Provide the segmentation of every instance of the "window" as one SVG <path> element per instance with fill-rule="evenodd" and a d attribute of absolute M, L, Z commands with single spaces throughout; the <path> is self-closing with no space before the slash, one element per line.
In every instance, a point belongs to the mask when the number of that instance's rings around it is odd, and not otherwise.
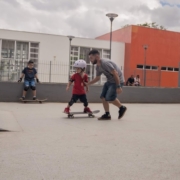
<path fill-rule="evenodd" d="M 145 66 L 145 69 L 151 69 L 151 66 Z"/>
<path fill-rule="evenodd" d="M 103 54 L 102 58 L 109 59 L 110 57 L 110 50 L 103 50 Z"/>
<path fill-rule="evenodd" d="M 173 68 L 172 67 L 168 67 L 168 71 L 173 71 Z"/>
<path fill-rule="evenodd" d="M 38 48 L 39 48 L 39 43 L 31 43 L 31 47 Z"/>
<path fill-rule="evenodd" d="M 162 72 L 163 71 L 166 71 L 168 69 L 165 67 L 161 67 Z"/>
<path fill-rule="evenodd" d="M 29 43 L 27 42 L 17 42 L 16 49 L 16 59 L 28 59 L 29 47 Z"/>
<path fill-rule="evenodd" d="M 143 65 L 137 65 L 138 70 L 139 69 L 143 69 Z"/>
<path fill-rule="evenodd" d="M 30 48 L 30 52 L 33 53 L 38 53 L 39 50 L 34 48 Z"/>
<path fill-rule="evenodd" d="M 152 70 L 158 70 L 158 66 L 152 66 Z"/>
<path fill-rule="evenodd" d="M 100 54 L 100 57 L 105 58 L 109 58 L 110 54 L 110 51 L 108 50 L 93 48 L 87 47 L 83 47 L 71 46 L 70 61 L 70 73 L 71 75 L 74 71 L 73 65 L 76 60 L 81 59 L 85 60 L 87 64 L 86 73 L 87 73 L 90 80 L 94 77 L 96 72 L 95 70 L 95 66 L 93 66 L 90 62 L 88 55 L 91 50 L 94 49 L 98 50 Z"/>
<path fill-rule="evenodd" d="M 4 58 L 14 58 L 14 51 L 15 41 L 6 40 L 2 40 L 2 48 L 1 57 Z"/>
<path fill-rule="evenodd" d="M 174 68 L 174 71 L 179 71 L 179 68 Z"/>
<path fill-rule="evenodd" d="M 38 54 L 30 54 L 30 58 L 38 58 Z"/>

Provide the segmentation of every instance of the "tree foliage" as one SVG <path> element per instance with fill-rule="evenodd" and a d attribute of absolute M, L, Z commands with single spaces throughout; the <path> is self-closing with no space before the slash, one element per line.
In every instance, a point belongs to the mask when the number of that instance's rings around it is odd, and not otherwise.
<path fill-rule="evenodd" d="M 147 27 L 152 28 L 164 30 L 166 30 L 166 28 L 165 28 L 161 25 L 159 25 L 155 22 L 149 23 L 146 22 L 142 24 L 136 24 L 139 26 Z M 123 28 L 131 25 L 127 24 L 124 26 L 123 27 Z"/>

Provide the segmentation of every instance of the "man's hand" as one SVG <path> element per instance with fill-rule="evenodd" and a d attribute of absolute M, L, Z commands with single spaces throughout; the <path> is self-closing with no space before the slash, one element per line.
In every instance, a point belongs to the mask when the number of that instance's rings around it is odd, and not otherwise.
<path fill-rule="evenodd" d="M 88 86 L 86 86 L 86 87 L 86 91 L 88 94 L 89 90 Z"/>
<path fill-rule="evenodd" d="M 88 82 L 83 81 L 84 85 L 87 86 L 88 86 Z"/>
<path fill-rule="evenodd" d="M 22 81 L 22 78 L 21 78 L 17 81 L 20 82 Z"/>
<path fill-rule="evenodd" d="M 117 94 L 120 94 L 122 92 L 122 88 L 117 88 L 116 91 Z"/>

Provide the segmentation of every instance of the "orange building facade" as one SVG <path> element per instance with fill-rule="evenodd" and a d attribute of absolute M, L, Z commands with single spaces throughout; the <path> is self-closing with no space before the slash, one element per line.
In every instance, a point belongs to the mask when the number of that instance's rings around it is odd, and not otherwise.
<path fill-rule="evenodd" d="M 124 75 L 126 80 L 132 75 L 137 76 L 135 75 L 140 75 L 141 85 L 144 86 L 144 81 L 146 86 L 157 87 L 178 87 L 178 83 L 180 60 L 180 32 L 175 32 L 164 30 L 149 28 L 138 26 L 129 26 L 124 28 L 114 31 L 112 35 L 112 41 L 125 42 L 125 48 L 124 71 Z M 109 40 L 110 35 L 109 33 L 96 38 L 98 39 Z M 147 50 L 144 49 L 144 45 L 148 46 Z"/>

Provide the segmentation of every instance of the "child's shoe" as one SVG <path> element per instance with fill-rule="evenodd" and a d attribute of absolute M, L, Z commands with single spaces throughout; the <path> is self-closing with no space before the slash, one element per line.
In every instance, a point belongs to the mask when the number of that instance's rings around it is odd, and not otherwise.
<path fill-rule="evenodd" d="M 71 108 L 67 107 L 64 109 L 64 113 L 69 114 L 70 113 L 70 109 Z"/>
<path fill-rule="evenodd" d="M 85 107 L 84 109 L 84 113 L 92 113 L 91 109 L 89 107 Z"/>

